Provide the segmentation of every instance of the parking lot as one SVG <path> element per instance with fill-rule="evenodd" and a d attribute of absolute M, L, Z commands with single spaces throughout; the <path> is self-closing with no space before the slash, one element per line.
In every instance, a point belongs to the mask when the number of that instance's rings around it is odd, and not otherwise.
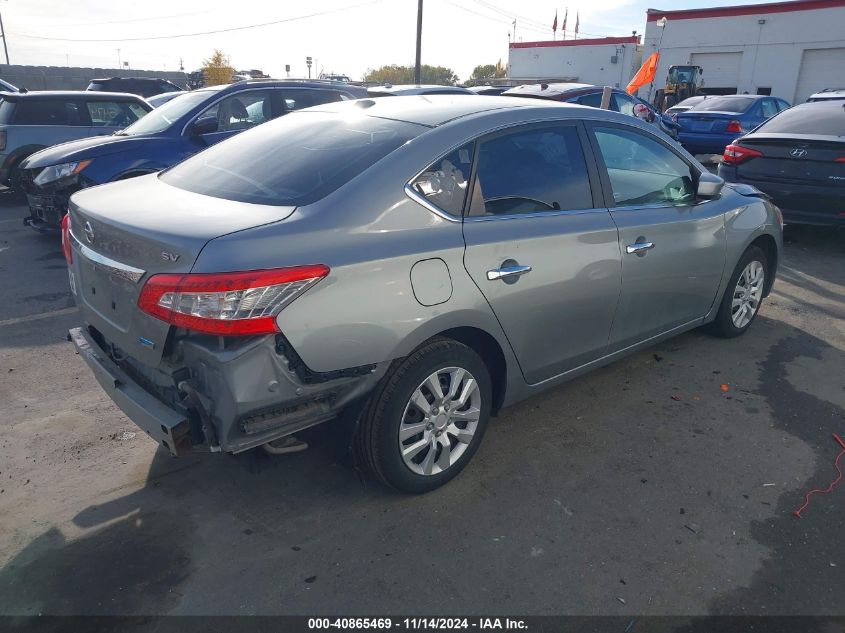
<path fill-rule="evenodd" d="M 41 236 L 21 225 L 25 207 L 0 196 L 0 534 L 0 614 L 448 614 L 471 613 L 558 614 L 837 614 L 845 578 L 845 486 L 813 499 L 802 520 L 791 516 L 809 488 L 826 486 L 834 477 L 833 460 L 839 450 L 830 433 L 845 433 L 845 235 L 827 230 L 790 231 L 776 287 L 748 335 L 730 341 L 693 331 L 504 411 L 491 425 L 481 449 L 467 470 L 448 486 L 424 496 L 399 496 L 360 476 L 338 457 L 336 433 L 324 426 L 304 435 L 313 448 L 302 454 L 270 457 L 209 455 L 173 460 L 117 410 L 65 339 L 77 321 L 57 236 Z"/>

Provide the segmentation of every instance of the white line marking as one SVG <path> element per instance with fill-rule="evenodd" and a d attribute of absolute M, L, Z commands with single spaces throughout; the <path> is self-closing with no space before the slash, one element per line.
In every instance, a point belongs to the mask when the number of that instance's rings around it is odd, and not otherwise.
<path fill-rule="evenodd" d="M 74 313 L 78 311 L 78 307 L 71 307 L 53 311 L 20 317 L 0 321 L 0 327 L 8 326 L 26 322 L 50 318 L 58 316 L 62 316 Z"/>

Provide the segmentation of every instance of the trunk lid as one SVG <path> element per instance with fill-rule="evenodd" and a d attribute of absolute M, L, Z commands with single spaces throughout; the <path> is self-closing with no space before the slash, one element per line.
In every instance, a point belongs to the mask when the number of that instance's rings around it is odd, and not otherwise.
<path fill-rule="evenodd" d="M 193 193 L 163 183 L 154 174 L 77 192 L 70 200 L 71 233 L 74 239 L 73 288 L 85 320 L 99 331 L 105 341 L 118 348 L 120 353 L 153 367 L 160 362 L 170 325 L 142 312 L 137 306 L 138 297 L 145 282 L 154 273 L 189 273 L 205 243 L 216 237 L 285 219 L 295 208 L 234 202 Z"/>
<path fill-rule="evenodd" d="M 741 179 L 766 180 L 836 188 L 845 192 L 845 162 L 837 162 L 837 159 L 845 157 L 845 140 L 839 142 L 828 137 L 814 137 L 809 135 L 769 134 L 755 134 L 739 140 L 740 145 L 762 152 L 763 156 L 740 163 L 737 167 L 737 174 Z"/>
<path fill-rule="evenodd" d="M 736 113 L 713 111 L 688 111 L 677 114 L 677 122 L 680 126 L 682 131 L 696 133 L 726 133 L 727 127 L 730 121 L 738 119 L 740 115 Z"/>

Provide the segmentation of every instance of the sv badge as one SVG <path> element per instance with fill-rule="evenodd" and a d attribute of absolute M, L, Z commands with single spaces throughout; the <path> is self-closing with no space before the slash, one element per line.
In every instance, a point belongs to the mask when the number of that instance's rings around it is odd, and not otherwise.
<path fill-rule="evenodd" d="M 177 262 L 179 259 L 181 255 L 173 253 L 165 252 L 161 252 L 161 258 L 166 261 L 173 263 Z"/>

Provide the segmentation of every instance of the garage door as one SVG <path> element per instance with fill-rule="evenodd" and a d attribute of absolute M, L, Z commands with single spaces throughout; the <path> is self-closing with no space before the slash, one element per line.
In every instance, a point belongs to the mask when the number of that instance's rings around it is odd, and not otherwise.
<path fill-rule="evenodd" d="M 809 96 L 826 88 L 841 88 L 843 83 L 843 69 L 845 69 L 845 48 L 825 48 L 804 50 L 795 94 L 794 103 L 803 103 Z"/>
<path fill-rule="evenodd" d="M 716 90 L 723 93 L 735 93 L 739 82 L 740 69 L 742 58 L 742 52 L 710 52 L 706 53 L 691 53 L 691 64 L 701 66 L 703 70 L 702 78 L 703 78 L 705 91 Z"/>

